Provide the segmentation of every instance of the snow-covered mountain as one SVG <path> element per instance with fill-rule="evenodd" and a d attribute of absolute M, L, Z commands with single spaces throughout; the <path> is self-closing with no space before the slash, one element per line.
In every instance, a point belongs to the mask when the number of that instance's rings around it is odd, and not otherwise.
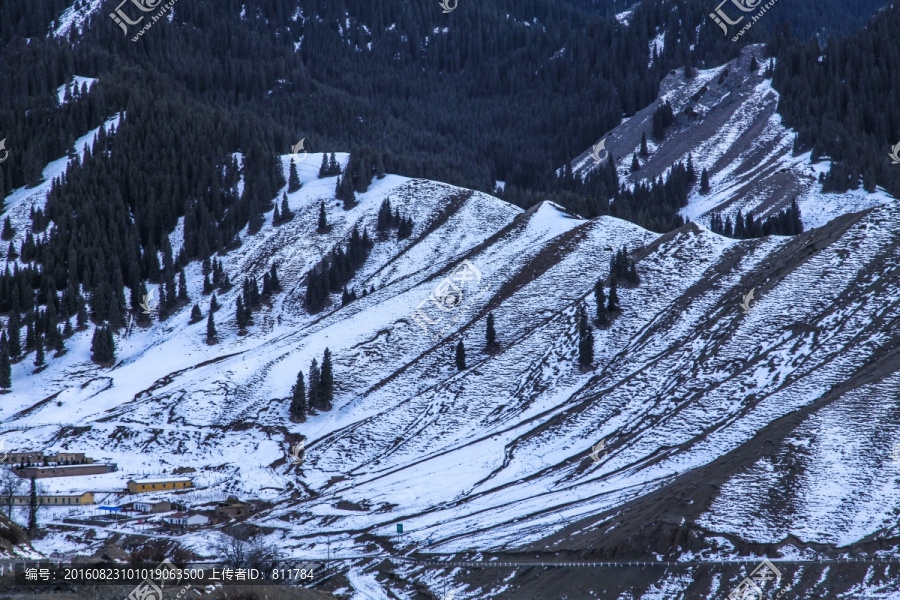
<path fill-rule="evenodd" d="M 234 283 L 276 266 L 284 289 L 256 315 L 247 335 L 239 335 L 233 316 L 240 286 L 219 296 L 218 345 L 207 345 L 205 320 L 190 325 L 190 306 L 146 329 L 135 325 L 116 338 L 118 362 L 110 369 L 90 363 L 90 330 L 67 340 L 67 353 L 36 374 L 30 356 L 13 366 L 13 392 L 2 397 L 0 439 L 10 448 L 78 451 L 119 465 L 112 474 L 42 480 L 47 491 L 94 490 L 99 502 L 116 503 L 128 478 L 191 467 L 197 490 L 178 497 L 193 504 L 234 495 L 269 503 L 249 519 L 289 557 L 347 556 L 331 585 L 354 598 L 438 597 L 448 580 L 457 598 L 720 598 L 747 574 L 731 561 L 740 556 L 803 559 L 896 555 L 900 468 L 890 455 L 900 436 L 896 399 L 900 396 L 898 210 L 885 194 L 827 196 L 816 191 L 807 157 L 791 157 L 790 135 L 773 112 L 778 97 L 761 75 L 734 75 L 750 59 L 746 55 L 731 65 L 702 73 L 688 83 L 675 74 L 662 88 L 678 114 L 703 85 L 694 123 L 678 122 L 638 175 L 651 178 L 691 152 L 696 167 L 711 169 L 713 194 L 692 196 L 684 213 L 695 221 L 662 236 L 616 218 L 580 219 L 548 201 L 525 212 L 486 194 L 394 175 L 377 180 L 350 211 L 334 198 L 335 178 L 316 178 L 321 155 L 310 154 L 298 169 L 303 188 L 287 196 L 294 220 L 276 227 L 270 221 L 220 260 Z M 310 316 L 304 308 L 305 276 L 330 250 L 348 241 L 355 226 L 372 234 L 384 198 L 415 222 L 408 240 L 380 239 L 348 288 L 375 290 L 343 307 L 335 294 L 323 312 Z M 896 565 L 783 564 L 782 574 L 797 597 L 900 598 Z M 459 570 L 450 574 L 396 561 L 390 578 L 379 577 L 385 552 L 556 562 L 566 559 L 708 561 L 676 568 Z M 609 275 L 610 259 L 624 246 L 636 261 L 641 284 L 618 289 L 623 311 L 606 327 L 594 329 L 594 367 L 578 367 L 578 305 L 594 315 L 594 284 Z M 800 193 L 807 233 L 738 242 L 712 233 L 702 223 L 709 210 L 778 210 Z M 335 407 L 298 425 L 287 418 L 291 386 L 328 347 L 335 360 Z M 141 534 L 136 525 L 53 530 L 33 543 L 37 551 L 90 551 L 123 534 Z M 635 151 L 652 106 L 611 132 L 608 147 L 617 158 Z M 177 541 L 200 556 L 210 556 L 226 532 L 212 528 L 186 532 Z M 16 192 L 9 214 L 25 218 L 47 189 Z M 207 311 L 200 264 L 186 268 L 189 297 Z M 93 510 L 50 508 L 41 517 L 52 524 Z M 485 347 L 487 315 L 494 314 L 499 348 Z M 286 451 L 304 439 L 305 462 L 292 467 Z M 326 205 L 330 232 L 316 233 L 320 201 Z M 463 341 L 467 368 L 457 369 L 453 351 Z M 65 170 L 65 159 L 47 172 L 52 178 Z M 180 247 L 180 227 L 172 235 L 172 247 Z"/>
<path fill-rule="evenodd" d="M 689 155 L 697 172 L 707 168 L 710 178 L 710 193 L 702 194 L 695 188 L 681 214 L 687 219 L 709 225 L 709 217 L 714 213 L 733 220 L 738 210 L 766 218 L 788 207 L 793 199 L 797 199 L 806 227 L 822 226 L 837 216 L 891 202 L 892 198 L 881 190 L 871 194 L 860 189 L 841 194 L 822 193 L 817 178 L 831 167 L 827 157 L 810 165 L 811 152 L 793 155 L 794 132 L 784 126 L 777 110 L 779 95 L 765 76 L 768 63 L 762 43 L 745 47 L 740 57 L 716 68 L 698 71 L 694 77 L 686 80 L 683 68 L 672 72 L 662 81 L 658 100 L 624 121 L 597 141 L 606 140 L 605 147 L 615 159 L 617 172 L 621 180 L 631 185 L 640 180 L 652 180 L 665 174 L 675 162 L 687 163 Z M 671 106 L 676 119 L 661 142 L 651 137 L 653 112 L 667 100 Z M 589 148 L 573 161 L 573 170 L 582 174 L 598 168 Z M 632 154 L 639 153 L 642 133 L 647 135 L 649 156 L 641 159 L 641 170 L 631 173 Z M 751 61 L 756 58 L 757 70 L 751 70 Z"/>

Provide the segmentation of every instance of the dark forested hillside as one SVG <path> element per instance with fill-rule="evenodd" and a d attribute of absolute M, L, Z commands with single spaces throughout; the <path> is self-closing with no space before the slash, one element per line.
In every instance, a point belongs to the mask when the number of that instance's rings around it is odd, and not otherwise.
<path fill-rule="evenodd" d="M 880 13 L 867 28 L 842 39 L 831 38 L 822 50 L 814 41 L 804 43 L 793 38 L 784 30 L 779 30 L 768 49 L 779 58 L 772 84 L 782 93 L 779 109 L 787 125 L 797 130 L 796 151 L 812 151 L 814 160 L 826 155 L 834 161 L 823 182 L 823 190 L 840 192 L 861 187 L 874 192 L 876 184 L 882 186 L 895 196 L 900 195 L 900 172 L 888 157 L 891 147 L 900 142 L 900 112 L 896 100 L 900 91 L 900 43 L 894 33 L 900 23 L 900 9 L 892 7 Z"/>

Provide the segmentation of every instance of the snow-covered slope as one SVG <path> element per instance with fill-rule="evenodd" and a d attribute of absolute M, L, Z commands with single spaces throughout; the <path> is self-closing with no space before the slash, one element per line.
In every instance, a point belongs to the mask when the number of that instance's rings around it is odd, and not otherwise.
<path fill-rule="evenodd" d="M 722 492 L 693 504 L 695 529 L 746 541 L 849 544 L 885 531 L 900 500 L 891 487 L 890 447 L 900 436 L 888 399 L 898 395 L 893 338 L 898 311 L 895 294 L 900 266 L 895 233 L 900 227 L 893 205 L 849 216 L 797 237 L 736 242 L 693 224 L 662 237 L 610 216 L 586 222 L 547 202 L 525 212 L 494 198 L 437 183 L 392 176 L 379 180 L 346 212 L 333 198 L 334 178 L 317 179 L 315 154 L 299 168 L 304 187 L 288 197 L 294 220 L 241 238 L 244 246 L 221 259 L 234 282 L 278 264 L 284 291 L 258 314 L 247 336 L 239 336 L 232 317 L 239 287 L 219 297 L 219 345 L 205 345 L 205 322 L 188 325 L 188 309 L 146 329 L 132 327 L 118 339 L 118 364 L 107 370 L 89 363 L 89 331 L 68 340 L 68 353 L 35 375 L 29 357 L 14 366 L 13 393 L 4 396 L 2 411 L 5 446 L 77 450 L 119 464 L 118 473 L 43 481 L 49 491 L 96 489 L 100 501 L 113 502 L 129 477 L 193 466 L 198 489 L 186 498 L 198 502 L 234 494 L 269 500 L 271 508 L 253 517 L 286 552 L 305 556 L 325 553 L 322 534 L 329 531 L 334 552 L 364 554 L 390 541 L 395 522 L 404 522 L 407 534 L 399 549 L 428 546 L 434 552 L 507 551 L 531 547 L 593 548 L 621 554 L 646 549 L 628 508 L 674 488 L 691 497 L 685 478 L 715 468 Z M 351 287 L 376 291 L 341 308 L 337 299 L 316 316 L 303 310 L 304 274 L 357 226 L 372 231 L 384 197 L 416 222 L 409 240 L 380 239 Z M 576 306 L 583 302 L 592 314 L 594 282 L 607 275 L 610 257 L 624 245 L 639 261 L 640 286 L 619 290 L 623 311 L 608 328 L 595 330 L 596 368 L 583 372 L 577 365 Z M 294 425 L 288 420 L 288 399 L 294 379 L 328 348 L 336 360 L 335 409 Z M 462 286 L 462 306 L 423 328 L 412 314 L 420 305 L 431 321 L 441 315 L 428 296 L 449 278 Z M 179 538 L 197 553 L 208 554 L 221 532 L 205 529 Z M 285 464 L 287 444 L 305 437 L 307 458 L 299 470 Z M 199 264 L 188 268 L 189 295 L 206 310 Z M 773 479 L 793 496 L 791 520 L 771 498 Z M 35 542 L 39 551 L 65 547 L 79 537 L 60 533 Z M 486 314 L 495 315 L 500 348 L 485 349 Z M 325 200 L 331 232 L 315 233 L 318 205 Z M 467 350 L 467 369 L 455 368 L 452 348 L 462 339 Z M 753 288 L 759 303 L 745 316 L 738 303 Z M 598 465 L 588 455 L 602 438 L 609 453 Z M 840 486 L 830 485 L 836 465 L 847 475 Z M 754 439 L 777 429 L 763 451 Z M 740 458 L 729 468 L 713 467 L 728 455 Z M 584 523 L 577 532 L 556 540 L 571 523 Z M 864 500 L 873 488 L 880 490 L 878 503 Z M 594 539 L 604 521 L 604 542 Z M 471 279 L 459 282 L 462 264 Z"/>
<path fill-rule="evenodd" d="M 219 258 L 236 287 L 218 295 L 218 344 L 206 345 L 206 319 L 190 324 L 191 304 L 209 310 L 199 263 L 186 267 L 190 305 L 145 328 L 132 324 L 117 336 L 117 363 L 110 369 L 90 363 L 90 330 L 66 340 L 67 352 L 35 374 L 32 354 L 13 366 L 13 392 L 0 397 L 0 438 L 8 449 L 71 450 L 119 465 L 115 473 L 41 481 L 47 492 L 96 491 L 98 503 L 120 503 L 127 479 L 190 467 L 196 490 L 178 496 L 192 506 L 233 495 L 268 502 L 249 519 L 290 557 L 343 556 L 343 581 L 359 597 L 410 597 L 416 585 L 435 591 L 445 584 L 429 569 L 399 563 L 391 581 L 374 576 L 384 553 L 425 552 L 483 558 L 706 560 L 708 565 L 599 581 L 583 570 L 566 573 L 563 597 L 623 597 L 638 584 L 641 598 L 720 598 L 737 584 L 737 556 L 833 558 L 848 552 L 897 556 L 900 465 L 890 457 L 900 437 L 896 400 L 900 395 L 897 288 L 900 280 L 899 218 L 895 201 L 882 195 L 821 195 L 804 157 L 790 157 L 790 136 L 773 114 L 775 95 L 761 75 L 732 78 L 720 69 L 700 73 L 692 83 L 669 79 L 663 89 L 677 113 L 700 87 L 709 87 L 694 105 L 699 124 L 678 123 L 638 174 L 651 177 L 692 152 L 695 166 L 712 169 L 713 196 L 693 196 L 684 213 L 700 220 L 662 236 L 613 217 L 584 220 L 547 201 L 525 211 L 483 193 L 392 175 L 376 180 L 348 211 L 334 198 L 335 178 L 317 179 L 321 155 L 310 154 L 298 167 L 302 188 L 287 196 L 294 220 L 274 227 L 271 212 L 259 233 L 241 232 L 241 246 Z M 332 249 L 347 244 L 355 227 L 375 237 L 375 247 L 348 287 L 368 294 L 343 306 L 335 293 L 323 311 L 310 315 L 304 306 L 307 273 Z M 781 209 L 787 189 L 800 194 L 808 231 L 801 235 L 738 241 L 713 234 L 701 224 L 707 211 Z M 624 246 L 636 261 L 641 284 L 618 289 L 622 310 L 608 326 L 594 328 L 594 367 L 578 367 L 578 307 L 594 315 L 594 285 L 609 275 L 610 259 Z M 897 598 L 900 586 L 887 567 L 869 573 L 815 565 L 784 569 L 790 586 L 828 596 Z M 460 598 L 555 597 L 559 590 L 538 570 L 496 576 L 458 572 L 450 586 Z M 287 416 L 292 385 L 327 348 L 335 358 L 335 408 L 294 424 Z M 38 552 L 94 550 L 115 535 L 143 533 L 130 522 L 111 528 L 70 524 L 33 543 Z M 261 275 L 276 264 L 283 290 L 259 311 L 245 336 L 235 326 L 235 305 L 244 277 Z M 6 202 L 20 244 L 30 211 L 43 205 L 50 184 L 70 163 L 64 157 L 48 166 L 41 187 L 16 191 Z M 374 235 L 378 212 L 384 199 L 415 223 L 409 239 Z M 226 532 L 216 527 L 185 532 L 177 540 L 200 556 L 210 556 Z M 631 154 L 649 109 L 610 135 L 614 155 Z M 91 514 L 92 508 L 47 508 L 44 523 Z M 302 466 L 289 465 L 288 446 L 304 439 L 306 452 Z M 494 315 L 499 346 L 486 348 L 487 315 Z M 466 347 L 466 367 L 458 370 L 454 358 L 459 341 Z M 319 206 L 324 203 L 330 230 L 317 232 Z M 181 245 L 182 225 L 171 234 L 173 248 Z M 755 303 L 740 306 L 752 289 Z"/>
<path fill-rule="evenodd" d="M 768 60 L 763 55 L 763 45 L 748 45 L 739 57 L 719 67 L 698 71 L 695 77 L 686 79 L 682 68 L 663 79 L 658 100 L 629 118 L 601 138 L 608 140 L 605 146 L 616 159 L 617 172 L 621 180 L 632 184 L 641 179 L 654 180 L 677 162 L 686 162 L 690 154 L 696 172 L 708 169 L 711 191 L 703 196 L 695 187 L 681 213 L 685 218 L 708 226 L 711 213 L 734 219 L 738 210 L 765 218 L 789 206 L 792 199 L 797 199 L 805 228 L 820 227 L 837 216 L 889 203 L 891 197 L 880 189 L 870 194 L 861 189 L 842 194 L 822 193 L 817 177 L 830 167 L 827 158 L 810 165 L 811 152 L 793 156 L 794 132 L 784 126 L 777 110 L 779 95 L 764 76 Z M 661 142 L 652 138 L 653 112 L 666 100 L 671 104 L 676 119 Z M 646 133 L 650 155 L 640 160 L 641 169 L 631 173 L 631 156 L 640 151 L 641 133 Z M 573 161 L 573 170 L 584 173 L 596 168 L 588 150 Z M 757 58 L 758 70 L 750 72 L 751 59 Z"/>

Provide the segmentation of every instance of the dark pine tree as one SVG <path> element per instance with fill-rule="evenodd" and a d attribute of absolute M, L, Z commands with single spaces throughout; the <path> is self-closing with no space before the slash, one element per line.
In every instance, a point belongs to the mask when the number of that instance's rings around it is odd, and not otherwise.
<path fill-rule="evenodd" d="M 291 402 L 289 410 L 291 420 L 295 422 L 305 422 L 307 414 L 307 392 L 304 377 L 302 370 L 298 373 L 296 382 L 291 391 Z M 323 157 L 323 165 L 324 163 L 324 155 Z"/>
<path fill-rule="evenodd" d="M 15 229 L 11 225 L 10 219 L 11 218 L 7 217 L 4 219 L 2 233 L 0 233 L 0 239 L 7 241 L 12 240 L 15 235 Z"/>
<path fill-rule="evenodd" d="M 20 317 L 17 309 L 13 309 L 8 320 L 7 330 L 9 335 L 9 353 L 12 358 L 18 357 L 21 353 L 21 335 L 20 330 L 21 326 Z"/>
<path fill-rule="evenodd" d="M 97 327 L 94 332 L 91 345 L 92 355 L 92 360 L 100 365 L 107 366 L 112 364 L 115 359 L 115 347 L 113 335 L 111 329 L 107 327 Z"/>
<path fill-rule="evenodd" d="M 317 360 L 313 359 L 310 366 L 309 373 L 309 377 L 308 408 L 319 410 L 320 401 L 319 396 L 321 391 L 320 380 L 320 372 Z"/>
<path fill-rule="evenodd" d="M 192 324 L 199 322 L 202 318 L 202 313 L 199 305 L 195 304 L 192 308 L 190 322 Z"/>
<path fill-rule="evenodd" d="M 320 388 L 319 399 L 321 410 L 327 411 L 332 409 L 332 404 L 334 396 L 334 377 L 333 368 L 330 350 L 326 348 L 324 354 L 320 375 L 319 384 Z"/>
<path fill-rule="evenodd" d="M 45 360 L 44 341 L 42 335 L 38 334 L 36 338 L 36 353 L 34 363 L 35 367 L 40 367 L 45 364 Z"/>
<path fill-rule="evenodd" d="M 607 305 L 607 301 L 602 278 L 595 282 L 594 293 L 596 305 L 596 320 L 598 325 L 603 326 L 607 325 L 609 321 Z"/>
<path fill-rule="evenodd" d="M 292 157 L 291 161 L 288 188 L 288 192 L 293 193 L 297 191 L 302 187 L 299 179 L 295 162 Z"/>
<path fill-rule="evenodd" d="M 179 273 L 178 286 L 178 294 L 177 296 L 180 303 L 185 304 L 189 303 L 189 298 L 187 292 L 186 276 L 182 268 Z"/>
<path fill-rule="evenodd" d="M 240 295 L 236 300 L 236 310 L 235 315 L 236 323 L 240 331 L 245 331 L 250 322 L 250 317 L 248 312 L 245 308 Z"/>
<path fill-rule="evenodd" d="M 328 227 L 325 209 L 324 201 L 320 203 L 320 207 L 318 219 L 318 225 L 317 230 L 320 234 L 328 231 Z"/>
<path fill-rule="evenodd" d="M 594 343 L 593 332 L 587 316 L 587 312 L 584 306 L 580 306 L 578 312 L 579 341 L 578 345 L 579 357 L 579 364 L 584 368 L 588 368 L 592 366 L 594 359 Z"/>
<path fill-rule="evenodd" d="M 490 350 L 495 349 L 497 345 L 494 317 L 493 313 L 489 313 L 487 320 L 486 335 L 487 349 Z"/>
<path fill-rule="evenodd" d="M 207 344 L 212 344 L 216 343 L 217 339 L 217 331 L 215 327 L 214 319 L 214 315 L 211 310 L 208 315 L 207 322 L 206 340 Z"/>
<path fill-rule="evenodd" d="M 281 287 L 277 272 L 277 266 L 274 262 L 269 272 L 270 276 L 270 283 L 273 293 L 277 293 L 281 291 Z"/>
<path fill-rule="evenodd" d="M 705 167 L 702 171 L 699 192 L 702 194 L 708 194 L 710 190 L 709 177 L 708 172 Z"/>
<path fill-rule="evenodd" d="M 649 156 L 649 152 L 647 142 L 646 133 L 642 132 L 640 151 L 641 156 L 645 158 Z"/>
<path fill-rule="evenodd" d="M 610 313 L 620 311 L 619 300 L 617 290 L 617 279 L 612 275 L 610 283 L 609 296 L 607 308 Z"/>
<path fill-rule="evenodd" d="M 639 156 L 635 153 L 634 152 L 631 167 L 631 172 L 635 172 L 639 170 L 640 168 L 640 163 L 638 157 Z"/>
<path fill-rule="evenodd" d="M 466 359 L 465 348 L 462 340 L 460 340 L 456 346 L 455 351 L 455 362 L 457 369 L 461 371 L 466 369 Z"/>
<path fill-rule="evenodd" d="M 11 364 L 8 339 L 4 331 L 1 338 L 0 336 L 0 388 L 7 389 L 11 389 Z"/>

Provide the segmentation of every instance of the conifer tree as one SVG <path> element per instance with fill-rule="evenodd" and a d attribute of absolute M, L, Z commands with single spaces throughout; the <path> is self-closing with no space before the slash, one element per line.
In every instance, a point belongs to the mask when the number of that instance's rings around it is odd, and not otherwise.
<path fill-rule="evenodd" d="M 787 234 L 796 235 L 803 232 L 803 225 L 799 206 L 795 197 L 791 202 L 790 213 L 789 211 L 791 225 L 790 230 Z"/>
<path fill-rule="evenodd" d="M 641 156 L 646 158 L 649 154 L 647 142 L 646 133 L 642 132 L 640 151 Z"/>
<path fill-rule="evenodd" d="M 15 235 L 15 229 L 11 225 L 10 219 L 8 216 L 4 219 L 2 233 L 0 233 L 0 238 L 4 241 L 8 241 L 12 240 Z"/>
<path fill-rule="evenodd" d="M 206 340 L 207 344 L 212 344 L 216 343 L 217 339 L 217 331 L 215 327 L 214 318 L 213 312 L 209 312 L 207 320 L 206 335 Z"/>
<path fill-rule="evenodd" d="M 385 198 L 382 202 L 377 218 L 376 231 L 380 233 L 387 231 L 391 227 L 393 219 L 393 215 L 389 198 Z"/>
<path fill-rule="evenodd" d="M 217 300 L 216 295 L 214 292 L 210 300 L 209 313 L 213 313 L 219 310 L 220 306 Z"/>
<path fill-rule="evenodd" d="M 195 304 L 192 308 L 190 320 L 191 324 L 199 322 L 202 318 L 202 313 L 200 308 L 198 304 Z"/>
<path fill-rule="evenodd" d="M 703 168 L 701 175 L 701 179 L 699 191 L 701 194 L 705 194 L 709 193 L 710 189 L 709 178 L 708 172 L 706 168 Z"/>
<path fill-rule="evenodd" d="M 45 360 L 44 341 L 41 335 L 39 333 L 36 338 L 36 353 L 34 363 L 35 367 L 40 367 L 45 364 Z"/>
<path fill-rule="evenodd" d="M 180 302 L 187 303 L 189 299 L 187 292 L 186 276 L 185 275 L 183 267 L 179 272 L 178 287 L 178 299 Z"/>
<path fill-rule="evenodd" d="M 290 221 L 294 216 L 292 212 L 289 207 L 288 199 L 286 194 L 283 194 L 281 206 L 281 221 L 284 222 Z"/>
<path fill-rule="evenodd" d="M 456 346 L 455 351 L 455 362 L 457 369 L 461 371 L 466 369 L 466 361 L 465 348 L 462 340 L 460 340 Z"/>
<path fill-rule="evenodd" d="M 240 330 L 244 331 L 249 324 L 249 317 L 242 301 L 241 296 L 236 299 L 236 308 L 235 317 L 237 326 Z"/>
<path fill-rule="evenodd" d="M 486 337 L 487 347 L 489 350 L 495 348 L 497 344 L 496 339 L 495 322 L 493 313 L 489 313 L 487 320 Z"/>
<path fill-rule="evenodd" d="M 4 331 L 0 337 L 0 388 L 7 389 L 11 389 L 11 363 L 9 351 L 9 343 L 5 332 Z"/>
<path fill-rule="evenodd" d="M 323 360 L 321 368 L 319 384 L 320 388 L 319 399 L 321 409 L 327 411 L 332 409 L 332 405 L 334 394 L 334 379 L 333 368 L 330 350 L 326 348 L 324 354 Z"/>
<path fill-rule="evenodd" d="M 603 279 L 601 278 L 595 283 L 594 294 L 596 305 L 596 320 L 599 326 L 604 326 L 609 323 L 606 294 L 604 290 Z"/>
<path fill-rule="evenodd" d="M 79 295 L 77 303 L 76 321 L 78 330 L 84 330 L 87 326 L 88 318 L 86 306 L 83 296 Z"/>
<path fill-rule="evenodd" d="M 281 291 L 281 287 L 279 279 L 277 273 L 277 267 L 275 263 L 273 263 L 270 272 L 270 284 L 273 292 L 276 293 Z"/>
<path fill-rule="evenodd" d="M 579 344 L 578 342 L 579 358 L 579 364 L 584 368 L 588 368 L 593 364 L 594 356 L 594 341 L 592 328 L 587 317 L 587 312 L 584 306 L 580 306 L 578 310 Z"/>
<path fill-rule="evenodd" d="M 320 401 L 319 399 L 321 390 L 320 383 L 320 373 L 317 360 L 313 359 L 311 363 L 309 371 L 308 400 L 308 408 L 318 410 L 320 405 Z"/>
<path fill-rule="evenodd" d="M 620 311 L 619 300 L 617 290 L 617 280 L 615 276 L 611 276 L 608 304 L 607 307 L 608 311 L 611 312 Z"/>
<path fill-rule="evenodd" d="M 57 356 L 62 355 L 65 351 L 64 335 L 62 331 L 57 327 L 52 327 L 51 330 L 53 333 L 52 348 L 57 352 Z"/>
<path fill-rule="evenodd" d="M 637 153 L 634 153 L 632 162 L 631 167 L 631 172 L 635 172 L 639 170 L 640 168 L 640 163 L 638 159 Z"/>
<path fill-rule="evenodd" d="M 320 202 L 320 207 L 318 219 L 318 232 L 322 233 L 327 231 L 328 227 L 325 209 L 324 201 Z"/>
<path fill-rule="evenodd" d="M 288 186 L 288 192 L 293 193 L 299 190 L 302 186 L 299 180 L 295 161 L 292 157 L 290 165 L 290 170 Z"/>
<path fill-rule="evenodd" d="M 21 325 L 19 313 L 17 309 L 13 309 L 8 320 L 7 329 L 9 336 L 9 345 L 8 349 L 10 355 L 13 359 L 21 354 L 21 344 L 20 331 Z"/>
<path fill-rule="evenodd" d="M 296 422 L 305 422 L 307 413 L 307 397 L 306 387 L 302 370 L 298 372 L 296 383 L 291 390 L 291 402 L 289 410 L 291 419 Z M 323 156 L 323 165 L 324 163 L 324 154 Z"/>
<path fill-rule="evenodd" d="M 328 174 L 328 169 L 327 154 L 323 152 L 322 156 L 322 160 L 318 175 L 319 179 L 326 177 Z"/>
<path fill-rule="evenodd" d="M 759 65 L 757 61 L 755 56 L 751 56 L 751 61 L 749 67 L 751 73 L 757 73 L 759 69 Z"/>
<path fill-rule="evenodd" d="M 104 326 L 96 327 L 93 335 L 91 347 L 92 353 L 92 360 L 101 365 L 108 365 L 115 361 L 115 345 L 113 335 L 111 329 Z"/>

